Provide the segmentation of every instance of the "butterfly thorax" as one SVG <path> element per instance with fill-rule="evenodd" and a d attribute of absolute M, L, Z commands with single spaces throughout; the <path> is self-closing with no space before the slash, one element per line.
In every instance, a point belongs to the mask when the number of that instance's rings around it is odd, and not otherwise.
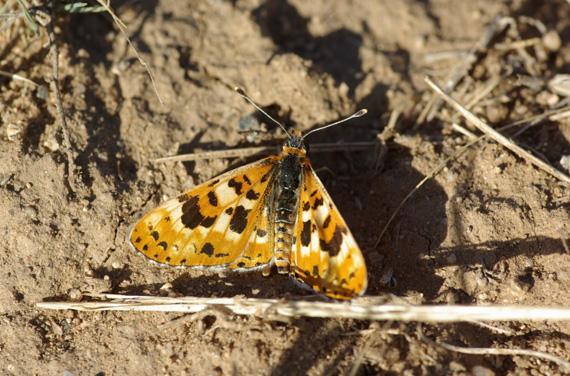
<path fill-rule="evenodd" d="M 275 240 L 274 245 L 275 263 L 279 274 L 285 274 L 289 272 L 290 260 L 293 236 L 299 201 L 300 189 L 302 184 L 303 168 L 301 161 L 305 156 L 306 151 L 299 138 L 293 137 L 284 145 L 282 155 L 283 158 L 281 162 L 279 172 L 276 178 L 273 206 L 274 214 L 274 234 Z"/>

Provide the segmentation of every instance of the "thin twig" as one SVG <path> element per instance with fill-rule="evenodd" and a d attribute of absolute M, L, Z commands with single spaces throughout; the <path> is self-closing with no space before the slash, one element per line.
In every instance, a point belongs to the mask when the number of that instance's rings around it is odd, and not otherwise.
<path fill-rule="evenodd" d="M 145 68 L 149 76 L 154 89 L 156 95 L 162 106 L 164 103 L 160 95 L 156 86 L 154 78 L 149 67 L 144 60 L 132 43 L 130 39 L 126 34 L 125 30 L 126 26 L 120 19 L 113 11 L 110 7 L 108 3 L 101 0 L 97 0 L 100 5 L 109 13 L 117 25 L 124 38 L 126 39 L 129 45 L 134 52 L 141 65 Z"/>
<path fill-rule="evenodd" d="M 364 360 L 366 354 L 372 345 L 374 341 L 374 337 L 370 336 L 362 348 L 359 352 L 356 358 L 349 374 L 349 376 L 356 376 L 358 371 Z"/>
<path fill-rule="evenodd" d="M 453 129 L 467 136 L 470 141 L 444 160 L 413 188 L 411 192 L 403 199 L 394 211 L 382 230 L 375 244 L 374 249 L 378 246 L 388 228 L 407 200 L 428 180 L 432 178 L 436 175 L 446 166 L 448 162 L 458 157 L 470 147 L 480 141 L 488 137 L 490 135 L 486 134 L 477 137 L 472 133 L 458 124 L 453 123 L 452 126 Z M 538 124 L 546 119 L 552 120 L 563 115 L 570 116 L 570 108 L 564 107 L 566 108 L 552 109 L 541 114 L 528 118 L 517 121 L 499 128 L 499 131 L 504 131 L 524 123 L 529 123 Z"/>
<path fill-rule="evenodd" d="M 521 158 L 525 159 L 551 175 L 565 182 L 570 183 L 570 177 L 567 175 L 555 169 L 555 168 L 530 154 L 518 146 L 484 122 L 462 106 L 454 99 L 448 95 L 436 84 L 428 77 L 425 78 L 426 83 L 449 104 L 463 115 L 468 120 L 481 131 L 487 134 L 495 140 L 513 152 Z"/>
<path fill-rule="evenodd" d="M 548 110 L 553 112 L 556 111 L 560 112 L 559 116 L 552 116 L 548 118 L 553 121 L 559 121 L 568 115 L 559 110 L 568 107 L 564 107 L 570 102 L 570 97 L 566 97 L 550 110 Z M 519 136 L 525 132 L 529 129 L 535 126 L 540 123 L 542 119 L 537 119 L 530 122 L 512 136 L 514 138 Z"/>
<path fill-rule="evenodd" d="M 564 372 L 570 372 L 570 363 L 567 361 L 557 356 L 545 352 L 523 349 L 511 349 L 489 348 L 468 348 L 456 346 L 445 343 L 433 341 L 426 336 L 419 327 L 417 331 L 420 339 L 434 346 L 440 347 L 450 351 L 466 354 L 479 355 L 508 355 L 512 356 L 516 355 L 527 356 L 544 359 L 555 363 L 562 367 Z"/>
<path fill-rule="evenodd" d="M 1 70 L 0 71 L 0 75 L 3 76 L 8 77 L 14 80 L 15 81 L 21 81 L 36 87 L 39 87 L 40 85 L 31 80 L 17 74 L 12 73 Z"/>
<path fill-rule="evenodd" d="M 502 31 L 506 25 L 502 16 L 497 16 L 493 22 L 475 45 L 470 50 L 456 70 L 454 74 L 450 78 L 443 87 L 445 92 L 451 91 L 461 80 L 477 59 L 477 54 L 481 51 L 487 48 L 487 47 L 494 36 Z M 425 117 L 429 122 L 434 118 L 442 104 L 442 100 L 435 95 L 431 98 L 429 103 L 433 103 L 433 106 L 427 106 L 417 122 L 423 123 Z"/>
<path fill-rule="evenodd" d="M 183 161 L 193 161 L 205 159 L 233 158 L 238 157 L 244 157 L 261 154 L 262 155 L 269 155 L 278 153 L 281 147 L 273 146 L 268 146 L 262 147 L 239 148 L 227 150 L 200 152 L 190 154 L 186 154 L 168 157 L 164 157 L 153 160 L 154 163 L 176 162 Z M 345 143 L 341 144 L 335 143 L 311 144 L 310 149 L 311 152 L 341 151 L 349 151 L 364 150 L 375 146 L 377 144 L 373 142 L 354 142 L 352 143 Z"/>
<path fill-rule="evenodd" d="M 376 249 L 388 228 L 400 210 L 410 197 L 428 180 L 432 178 L 436 175 L 446 166 L 449 161 L 456 158 L 464 152 L 470 147 L 481 140 L 485 136 L 482 136 L 471 141 L 462 147 L 444 160 L 427 175 L 413 188 L 399 204 L 383 228 L 373 248 Z"/>
<path fill-rule="evenodd" d="M 45 25 L 49 38 L 53 61 L 53 78 L 50 83 L 51 90 L 55 93 L 56 99 L 56 105 L 61 123 L 64 147 L 67 158 L 67 177 L 68 183 L 72 192 L 75 193 L 76 189 L 75 180 L 75 165 L 72 150 L 72 145 L 70 139 L 65 113 L 63 108 L 62 99 L 59 83 L 59 49 L 56 40 L 54 30 L 53 0 L 52 2 L 52 8 L 49 14 L 49 22 Z"/>

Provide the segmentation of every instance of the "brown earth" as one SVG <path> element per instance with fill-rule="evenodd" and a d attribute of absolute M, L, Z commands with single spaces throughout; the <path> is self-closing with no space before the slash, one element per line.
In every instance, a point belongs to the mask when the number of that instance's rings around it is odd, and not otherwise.
<path fill-rule="evenodd" d="M 417 125 L 416 120 L 431 94 L 422 78 L 428 73 L 442 84 L 499 13 L 514 18 L 522 39 L 541 38 L 541 32 L 558 32 L 563 44 L 550 50 L 539 43 L 524 49 L 499 49 L 496 44 L 514 41 L 509 31 L 498 34 L 452 95 L 465 104 L 491 79 L 504 75 L 501 84 L 472 109 L 497 127 L 544 112 L 563 99 L 550 91 L 544 82 L 569 68 L 570 4 L 564 1 L 288 1 L 120 1 L 111 5 L 128 26 L 127 33 L 153 72 L 164 106 L 156 98 L 150 80 L 108 14 L 59 14 L 54 23 L 60 54 L 60 82 L 75 167 L 71 178 L 53 91 L 43 96 L 52 76 L 52 57 L 46 30 L 33 34 L 22 17 L 0 33 L 0 70 L 35 80 L 42 89 L 0 75 L 0 231 L 4 240 L 0 248 L 0 370 L 7 375 L 63 375 L 66 370 L 76 375 L 346 375 L 359 363 L 357 375 L 492 375 L 561 375 L 556 363 L 528 357 L 467 355 L 445 351 L 419 338 L 415 325 L 363 321 L 300 318 L 287 322 L 210 315 L 195 319 L 174 313 L 107 312 L 95 313 L 38 310 L 36 302 L 70 299 L 82 291 L 156 295 L 168 281 L 176 293 L 192 296 L 296 297 L 309 294 L 281 275 L 241 274 L 157 267 L 130 249 L 124 238 L 129 226 L 154 206 L 224 171 L 257 158 L 218 160 L 152 165 L 152 159 L 168 155 L 252 146 L 238 131 L 238 120 L 256 112 L 232 90 L 239 85 L 275 117 L 302 132 L 336 120 L 366 106 L 369 115 L 309 138 L 309 143 L 376 141 L 394 108 L 409 98 L 380 166 L 373 163 L 379 151 L 311 153 L 312 162 L 363 250 L 369 270 L 369 295 L 391 294 L 420 297 L 424 303 L 486 303 L 569 306 L 570 258 L 562 241 L 568 237 L 569 187 L 491 141 L 482 141 L 449 163 L 446 169 L 422 186 L 405 204 L 376 249 L 377 237 L 400 201 L 443 160 L 469 141 L 440 119 Z M 548 352 L 570 361 L 570 326 L 565 322 L 498 323 L 510 335 L 471 324 L 424 325 L 423 330 L 430 339 L 465 347 L 525 348 Z M 569 120 L 542 122 L 514 140 L 544 156 L 555 167 L 570 150 Z M 261 118 L 270 134 L 254 144 L 276 145 L 283 141 L 273 124 Z M 439 118 L 452 119 L 453 113 L 444 107 Z M 533 79 L 536 85 L 521 85 L 522 78 Z"/>

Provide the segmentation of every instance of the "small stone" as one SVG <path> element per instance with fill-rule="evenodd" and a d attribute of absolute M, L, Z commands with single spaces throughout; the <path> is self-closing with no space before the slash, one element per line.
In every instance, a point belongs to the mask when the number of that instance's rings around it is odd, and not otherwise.
<path fill-rule="evenodd" d="M 41 85 L 37 87 L 36 92 L 36 97 L 39 99 L 45 100 L 48 99 L 49 95 L 49 91 L 48 88 L 42 85 Z"/>
<path fill-rule="evenodd" d="M 378 281 L 379 284 L 384 286 L 389 285 L 393 277 L 393 269 L 390 267 L 385 267 Z"/>
<path fill-rule="evenodd" d="M 529 291 L 531 287 L 529 283 L 522 281 L 518 278 L 514 278 L 511 282 L 511 287 L 513 291 L 521 293 L 525 293 Z"/>
<path fill-rule="evenodd" d="M 21 140 L 24 136 L 25 132 L 25 127 L 23 126 L 24 125 L 11 123 L 7 125 L 6 130 L 6 135 L 9 141 L 13 141 L 12 142 Z"/>
<path fill-rule="evenodd" d="M 81 58 L 88 58 L 90 57 L 89 52 L 85 49 L 81 48 L 77 50 L 77 56 Z"/>
<path fill-rule="evenodd" d="M 570 155 L 563 155 L 560 160 L 559 163 L 561 167 L 568 171 L 570 171 Z"/>
<path fill-rule="evenodd" d="M 545 48 L 549 50 L 550 51 L 554 52 L 558 51 L 561 47 L 562 42 L 560 36 L 555 30 L 551 30 L 547 32 L 542 36 L 542 42 Z"/>
<path fill-rule="evenodd" d="M 38 213 L 36 208 L 33 206 L 25 206 L 23 209 L 24 213 L 30 217 L 30 218 L 34 219 L 36 218 Z"/>
<path fill-rule="evenodd" d="M 50 137 L 42 143 L 42 145 L 47 151 L 54 152 L 58 151 L 60 147 L 60 145 L 55 136 L 52 136 Z"/>
<path fill-rule="evenodd" d="M 78 301 L 81 300 L 82 296 L 82 294 L 80 290 L 78 289 L 72 289 L 71 291 L 70 289 L 69 296 L 70 300 L 74 301 Z"/>
<path fill-rule="evenodd" d="M 446 256 L 446 263 L 449 265 L 453 265 L 457 264 L 457 255 L 454 253 L 450 253 L 450 254 Z"/>
<path fill-rule="evenodd" d="M 478 365 L 471 368 L 471 375 L 474 376 L 494 376 L 495 374 L 495 372 L 490 369 L 480 365 Z"/>

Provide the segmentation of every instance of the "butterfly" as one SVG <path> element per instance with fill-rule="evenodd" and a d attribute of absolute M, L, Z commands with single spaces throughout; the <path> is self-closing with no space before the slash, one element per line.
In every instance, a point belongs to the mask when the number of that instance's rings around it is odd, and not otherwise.
<path fill-rule="evenodd" d="M 153 261 L 174 266 L 224 268 L 245 271 L 259 270 L 267 277 L 274 264 L 279 274 L 288 274 L 296 280 L 331 298 L 346 300 L 363 294 L 367 286 L 367 273 L 364 259 L 359 247 L 338 210 L 306 157 L 305 137 L 313 132 L 365 114 L 367 110 L 362 110 L 345 119 L 309 132 L 303 136 L 297 131 L 289 132 L 254 103 L 241 88 L 236 88 L 237 92 L 283 129 L 288 137 L 280 155 L 271 156 L 230 171 L 200 185 L 152 210 L 136 223 L 128 236 L 130 245 Z"/>

